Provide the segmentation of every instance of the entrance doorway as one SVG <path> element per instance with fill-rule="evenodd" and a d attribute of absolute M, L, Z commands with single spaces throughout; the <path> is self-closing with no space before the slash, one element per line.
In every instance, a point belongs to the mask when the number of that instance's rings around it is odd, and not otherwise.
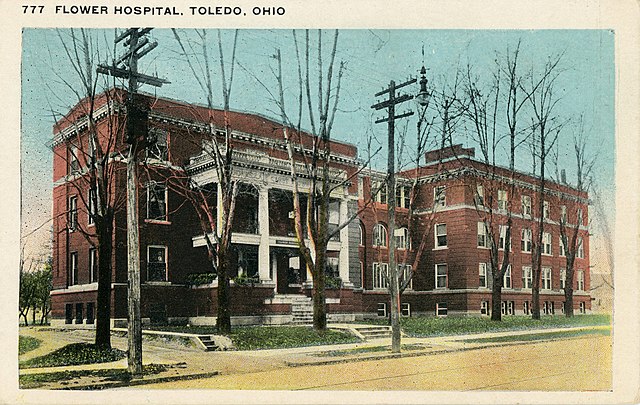
<path fill-rule="evenodd" d="M 306 267 L 303 260 L 300 256 L 298 249 L 292 248 L 271 248 L 271 259 L 272 267 L 276 276 L 277 283 L 276 288 L 276 292 L 280 294 L 302 294 L 302 284 L 306 281 Z"/>

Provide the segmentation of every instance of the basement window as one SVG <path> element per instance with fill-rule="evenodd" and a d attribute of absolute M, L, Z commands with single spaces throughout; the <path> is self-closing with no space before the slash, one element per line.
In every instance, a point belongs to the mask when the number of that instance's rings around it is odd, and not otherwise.
<path fill-rule="evenodd" d="M 446 302 L 440 302 L 436 304 L 436 316 L 441 317 L 446 317 L 448 313 L 448 309 L 447 304 Z"/>
<path fill-rule="evenodd" d="M 378 303 L 377 306 L 377 315 L 380 317 L 386 317 L 387 315 L 387 304 L 385 303 Z"/>

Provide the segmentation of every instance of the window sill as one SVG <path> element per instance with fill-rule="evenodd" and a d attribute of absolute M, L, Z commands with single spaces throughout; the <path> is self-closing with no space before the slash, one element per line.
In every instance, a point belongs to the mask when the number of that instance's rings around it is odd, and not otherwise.
<path fill-rule="evenodd" d="M 144 222 L 146 223 L 153 224 L 166 225 L 170 225 L 172 224 L 171 221 L 165 220 L 147 219 L 145 219 Z"/>
<path fill-rule="evenodd" d="M 154 286 L 168 286 L 172 285 L 172 283 L 168 281 L 147 281 L 143 284 Z"/>
<path fill-rule="evenodd" d="M 477 246 L 478 250 L 479 249 L 489 250 L 490 248 L 486 246 Z"/>
<path fill-rule="evenodd" d="M 527 254 L 531 254 L 533 252 L 529 251 L 521 251 L 521 253 Z"/>
<path fill-rule="evenodd" d="M 448 246 L 438 246 L 440 247 L 436 247 L 432 249 L 433 251 L 444 250 L 448 250 Z"/>

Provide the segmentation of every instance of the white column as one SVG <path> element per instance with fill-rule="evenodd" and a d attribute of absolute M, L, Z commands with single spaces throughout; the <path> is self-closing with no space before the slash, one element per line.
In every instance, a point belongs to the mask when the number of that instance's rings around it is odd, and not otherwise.
<path fill-rule="evenodd" d="M 258 264 L 259 272 L 259 278 L 261 282 L 271 282 L 270 273 L 270 263 L 269 259 L 270 255 L 269 246 L 269 210 L 268 187 L 261 187 L 259 190 L 258 213 L 259 229 L 260 239 Z"/>
<path fill-rule="evenodd" d="M 339 274 L 344 286 L 352 286 L 349 277 L 349 227 L 348 225 L 340 230 L 340 241 L 341 245 L 339 257 Z M 344 199 L 340 201 L 340 218 L 339 223 L 344 224 L 348 219 L 348 201 Z"/>

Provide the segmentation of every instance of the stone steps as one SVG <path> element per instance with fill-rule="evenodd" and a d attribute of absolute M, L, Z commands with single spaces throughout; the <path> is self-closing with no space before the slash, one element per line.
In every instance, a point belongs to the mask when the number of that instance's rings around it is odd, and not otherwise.
<path fill-rule="evenodd" d="M 368 340 L 372 339 L 387 338 L 391 337 L 392 333 L 390 326 L 359 326 L 355 327 L 356 331 L 361 334 L 364 338 Z"/>

